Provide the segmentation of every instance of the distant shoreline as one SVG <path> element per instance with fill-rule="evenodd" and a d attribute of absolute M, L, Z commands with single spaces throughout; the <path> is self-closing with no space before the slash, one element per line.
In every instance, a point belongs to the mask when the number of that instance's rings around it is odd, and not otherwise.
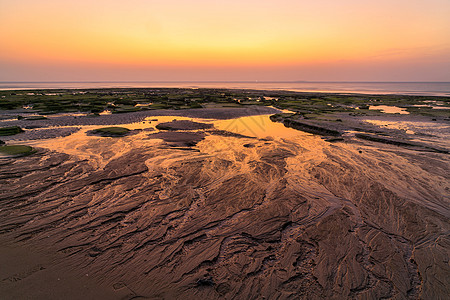
<path fill-rule="evenodd" d="M 450 82 L 331 82 L 293 81 L 280 82 L 260 81 L 164 81 L 95 81 L 65 82 L 0 82 L 0 90 L 6 91 L 35 90 L 57 90 L 62 89 L 66 90 L 93 89 L 143 89 L 164 88 L 209 89 L 228 89 L 268 91 L 285 91 L 303 93 L 355 94 L 374 95 L 398 95 L 419 96 L 450 97 Z"/>

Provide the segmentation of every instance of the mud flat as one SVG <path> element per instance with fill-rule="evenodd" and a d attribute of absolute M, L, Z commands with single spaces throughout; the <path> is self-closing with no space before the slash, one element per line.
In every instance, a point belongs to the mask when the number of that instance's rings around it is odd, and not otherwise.
<path fill-rule="evenodd" d="M 2 136 L 1 139 L 5 141 L 12 141 L 33 140 L 62 137 L 67 136 L 79 130 L 80 126 L 109 126 L 136 123 L 140 123 L 147 119 L 151 120 L 159 117 L 170 116 L 174 118 L 179 117 L 185 117 L 205 119 L 230 119 L 248 116 L 276 113 L 280 111 L 271 107 L 246 107 L 244 108 L 205 108 L 185 110 L 158 110 L 95 116 L 78 116 L 56 115 L 52 118 L 35 120 L 8 120 L 0 123 L 1 127 L 13 128 L 24 128 L 26 132 L 18 132 L 13 135 L 7 136 Z"/>
<path fill-rule="evenodd" d="M 444 299 L 450 294 L 449 237 L 450 198 L 449 154 L 417 151 L 395 145 L 370 141 L 351 136 L 341 142 L 329 143 L 317 135 L 286 127 L 281 123 L 271 122 L 268 115 L 235 118 L 200 119 L 193 115 L 185 116 L 182 124 L 178 115 L 155 120 L 141 120 L 156 132 L 144 130 L 132 136 L 110 138 L 86 135 L 93 125 L 85 126 L 69 136 L 52 139 L 27 141 L 39 152 L 25 157 L 0 159 L 0 237 L 4 242 L 0 250 L 5 261 L 23 261 L 19 264 L 10 264 L 0 272 L 0 294 L 2 299 L 50 299 L 63 295 L 75 299 L 80 295 L 87 299 L 356 299 Z M 160 131 L 156 125 L 166 123 Z"/>
<path fill-rule="evenodd" d="M 108 115 L 90 116 L 86 116 L 56 115 L 51 118 L 40 120 L 9 120 L 1 123 L 2 127 L 9 126 L 22 126 L 26 128 L 54 127 L 69 126 L 106 125 L 116 125 L 140 122 L 149 117 L 167 116 L 180 117 L 200 118 L 225 119 L 229 119 L 247 116 L 278 113 L 279 110 L 271 107 L 261 106 L 249 106 L 240 108 L 203 108 L 184 110 L 157 110 L 134 112 Z"/>

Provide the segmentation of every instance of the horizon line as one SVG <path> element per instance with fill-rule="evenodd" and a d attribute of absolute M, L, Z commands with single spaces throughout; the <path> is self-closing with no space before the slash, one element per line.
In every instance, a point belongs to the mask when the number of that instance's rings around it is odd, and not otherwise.
<path fill-rule="evenodd" d="M 264 81 L 256 80 L 209 80 L 163 80 L 159 81 L 133 80 L 114 80 L 110 81 L 106 80 L 102 81 L 98 81 L 93 81 L 0 81 L 0 83 L 450 83 L 450 81 L 351 81 L 341 81 L 337 80 L 325 81 L 293 80 L 279 81 L 263 80 Z"/>

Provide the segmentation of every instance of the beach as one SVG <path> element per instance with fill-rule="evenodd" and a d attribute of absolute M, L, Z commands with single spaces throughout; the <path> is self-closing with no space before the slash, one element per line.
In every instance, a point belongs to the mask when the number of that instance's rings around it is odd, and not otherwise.
<path fill-rule="evenodd" d="M 0 275 L 0 300 L 170 300 L 227 299 L 382 300 L 450 299 L 450 1 L 435 0 L 387 1 L 172 1 L 0 0 Z"/>
<path fill-rule="evenodd" d="M 340 121 L 297 118 L 297 114 L 266 106 L 248 106 L 240 108 L 207 108 L 176 110 L 155 110 L 96 116 L 55 115 L 44 120 L 4 120 L 2 126 L 30 126 L 25 132 L 1 138 L 9 144 L 19 143 L 33 147 L 37 152 L 28 156 L 0 158 L 0 228 L 2 268 L 0 272 L 0 293 L 3 299 L 198 299 L 250 299 L 257 298 L 276 299 L 374 299 L 387 298 L 410 299 L 439 299 L 449 294 L 449 185 L 448 121 L 445 117 L 378 114 L 374 116 L 339 115 Z M 123 136 L 113 137 L 95 134 L 95 129 L 108 126 L 119 126 L 129 129 Z"/>

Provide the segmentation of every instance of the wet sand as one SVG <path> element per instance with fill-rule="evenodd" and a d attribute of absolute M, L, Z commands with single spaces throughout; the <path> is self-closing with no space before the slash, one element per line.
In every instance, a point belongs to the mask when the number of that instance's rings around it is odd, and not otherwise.
<path fill-rule="evenodd" d="M 393 145 L 377 143 L 351 137 L 344 142 L 329 143 L 319 136 L 286 127 L 282 124 L 271 122 L 268 115 L 225 119 L 211 114 L 207 118 L 193 115 L 158 117 L 158 121 L 144 119 L 123 127 L 140 131 L 134 135 L 117 138 L 89 136 L 85 133 L 98 125 L 80 125 L 81 129 L 69 136 L 24 142 L 40 149 L 36 154 L 16 159 L 4 158 L 0 160 L 0 230 L 3 243 L 0 252 L 6 266 L 0 273 L 0 293 L 3 299 L 59 299 L 62 294 L 67 299 L 196 299 L 279 299 L 376 299 L 385 298 L 408 299 L 443 299 L 450 294 L 449 245 L 450 189 L 449 154 L 417 151 Z M 169 131 L 156 129 L 157 125 L 174 119 L 209 124 L 214 128 L 189 126 Z"/>

